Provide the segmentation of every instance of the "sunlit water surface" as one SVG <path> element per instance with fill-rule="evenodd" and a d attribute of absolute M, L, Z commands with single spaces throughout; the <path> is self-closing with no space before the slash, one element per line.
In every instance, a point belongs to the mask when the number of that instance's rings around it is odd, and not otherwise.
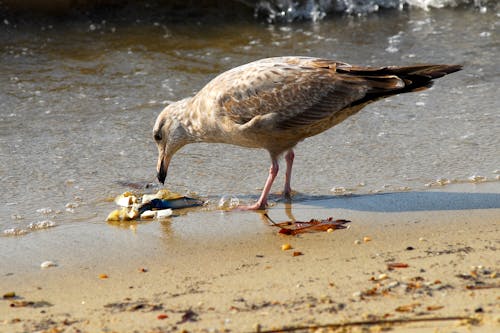
<path fill-rule="evenodd" d="M 301 143 L 297 148 L 292 186 L 302 197 L 350 192 L 359 193 L 423 189 L 432 184 L 486 180 L 496 182 L 500 172 L 500 106 L 498 92 L 500 82 L 499 15 L 491 11 L 481 14 L 474 10 L 443 9 L 428 11 L 387 11 L 363 17 L 332 17 L 322 21 L 272 25 L 254 20 L 189 20 L 175 23 L 150 21 L 116 22 L 86 20 L 17 25 L 5 21 L 0 31 L 0 230 L 4 236 L 53 226 L 88 223 L 103 223 L 107 214 L 115 206 L 107 199 L 132 188 L 129 183 L 155 183 L 156 150 L 151 133 L 155 117 L 171 101 L 192 95 L 217 74 L 232 67 L 265 57 L 287 55 L 319 56 L 365 65 L 428 63 L 461 63 L 465 70 L 439 80 L 431 90 L 391 98 L 375 103 L 331 130 Z M 267 175 L 269 160 L 266 151 L 212 144 L 197 144 L 184 147 L 172 160 L 166 186 L 178 192 L 194 194 L 213 201 L 228 193 L 249 202 L 257 197 Z M 281 175 L 272 190 L 276 193 L 281 191 L 283 180 Z"/>

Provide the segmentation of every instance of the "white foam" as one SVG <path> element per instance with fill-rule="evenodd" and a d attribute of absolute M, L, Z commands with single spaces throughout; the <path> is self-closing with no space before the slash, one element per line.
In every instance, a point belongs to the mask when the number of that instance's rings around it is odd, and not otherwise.
<path fill-rule="evenodd" d="M 54 221 L 48 220 L 44 220 L 42 221 L 34 222 L 29 224 L 28 227 L 28 229 L 33 230 L 45 229 L 50 228 L 56 226 L 56 224 Z"/>
<path fill-rule="evenodd" d="M 362 0 L 308 0 L 304 1 L 288 0 L 271 0 L 266 1 L 258 1 L 254 6 L 256 15 L 265 15 L 269 22 L 280 21 L 292 21 L 298 19 L 304 19 L 314 21 L 322 20 L 329 12 L 341 12 L 358 15 L 376 12 L 382 9 L 391 8 L 402 10 L 406 7 L 428 10 L 435 8 L 456 7 L 462 5 L 470 5 L 472 0 Z M 484 14 L 487 10 L 486 4 L 494 1 L 488 0 L 473 0 L 474 8 L 479 8 L 479 13 Z"/>

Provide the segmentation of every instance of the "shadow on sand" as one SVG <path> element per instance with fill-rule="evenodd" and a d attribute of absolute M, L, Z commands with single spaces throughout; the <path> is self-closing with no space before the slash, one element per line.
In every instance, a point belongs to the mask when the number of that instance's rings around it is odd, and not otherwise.
<path fill-rule="evenodd" d="M 476 193 L 454 192 L 397 192 L 395 193 L 389 193 L 358 195 L 332 196 L 307 196 L 299 194 L 291 203 L 294 204 L 327 208 L 347 209 L 360 211 L 385 212 L 441 211 L 452 210 L 495 209 L 500 208 L 500 193 Z"/>

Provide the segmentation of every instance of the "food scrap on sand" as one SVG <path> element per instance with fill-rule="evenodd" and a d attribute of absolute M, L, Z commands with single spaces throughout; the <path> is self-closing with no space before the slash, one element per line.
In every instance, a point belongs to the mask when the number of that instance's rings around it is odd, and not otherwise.
<path fill-rule="evenodd" d="M 173 214 L 173 209 L 187 208 L 192 207 L 199 206 L 204 203 L 200 200 L 183 196 L 179 194 L 171 192 L 165 189 L 163 189 L 154 194 L 144 194 L 141 198 L 130 192 L 126 192 L 116 197 L 114 202 L 122 208 L 112 211 L 105 220 L 109 222 L 120 221 L 129 221 L 139 219 L 151 219 L 155 218 L 159 219 L 168 217 Z"/>
<path fill-rule="evenodd" d="M 396 262 L 392 262 L 394 263 L 388 263 L 387 265 L 387 269 L 389 270 L 393 270 L 397 268 L 408 268 L 409 266 L 408 264 L 404 263 Z"/>
<path fill-rule="evenodd" d="M 266 213 L 265 217 L 271 222 L 273 226 L 276 226 L 280 228 L 279 233 L 286 235 L 296 235 L 301 233 L 312 232 L 317 232 L 324 231 L 331 232 L 336 229 L 344 229 L 348 227 L 344 224 L 351 222 L 348 220 L 342 220 L 344 219 L 335 220 L 331 217 L 322 220 L 312 219 L 308 222 L 300 221 L 287 221 L 279 223 L 275 223 Z"/>

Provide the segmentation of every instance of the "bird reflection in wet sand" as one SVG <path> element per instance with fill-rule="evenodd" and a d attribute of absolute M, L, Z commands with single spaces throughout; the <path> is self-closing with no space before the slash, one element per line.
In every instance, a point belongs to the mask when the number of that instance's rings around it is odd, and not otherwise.
<path fill-rule="evenodd" d="M 268 177 L 260 197 L 255 204 L 239 208 L 253 210 L 266 209 L 269 192 L 279 169 L 278 159 L 283 153 L 286 163 L 284 196 L 291 197 L 291 175 L 294 156 L 293 148 L 304 139 L 318 134 L 336 125 L 374 101 L 397 94 L 423 90 L 432 86 L 432 80 L 461 69 L 461 65 L 428 65 L 373 67 L 362 67 L 327 59 L 291 56 L 263 59 L 226 71 L 212 80 L 193 97 L 183 99 L 168 106 L 161 112 L 155 123 L 153 133 L 159 152 L 157 171 L 159 181 L 164 183 L 172 156 L 186 144 L 200 142 L 226 143 L 251 148 L 263 148 L 270 154 L 271 164 Z"/>

